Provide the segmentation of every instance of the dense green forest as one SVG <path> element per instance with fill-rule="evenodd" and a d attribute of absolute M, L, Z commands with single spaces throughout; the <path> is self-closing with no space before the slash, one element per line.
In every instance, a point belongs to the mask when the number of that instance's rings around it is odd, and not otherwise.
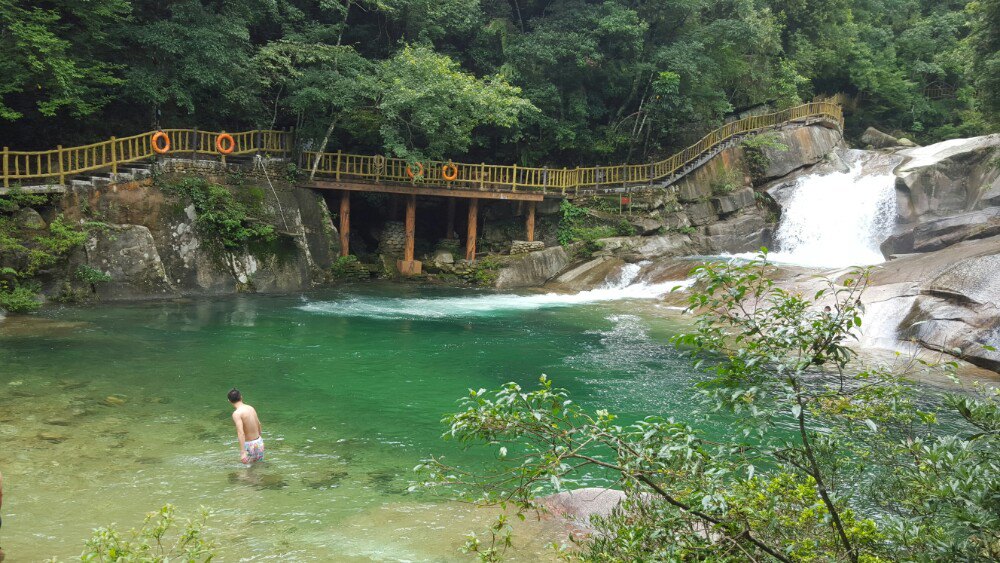
<path fill-rule="evenodd" d="M 76 144 L 163 127 L 239 130 L 258 127 L 297 128 L 299 140 L 315 148 L 328 138 L 330 147 L 409 157 L 466 158 L 527 164 L 615 163 L 650 159 L 685 144 L 737 113 L 765 106 L 782 108 L 823 95 L 843 93 L 850 97 L 849 135 L 871 125 L 924 142 L 994 131 L 1000 105 L 1000 0 L 743 0 L 0 0 L 0 118 L 5 146 L 30 149 Z"/>

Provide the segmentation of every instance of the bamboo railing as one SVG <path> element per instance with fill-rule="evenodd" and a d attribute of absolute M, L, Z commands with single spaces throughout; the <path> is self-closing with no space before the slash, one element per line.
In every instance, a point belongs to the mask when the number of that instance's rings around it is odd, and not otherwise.
<path fill-rule="evenodd" d="M 311 170 L 315 164 L 317 173 L 327 178 L 373 182 L 414 183 L 432 187 L 504 191 L 526 190 L 566 192 L 595 191 L 614 187 L 656 183 L 668 178 L 721 144 L 735 137 L 787 123 L 812 119 L 829 119 L 843 127 L 842 107 L 834 101 L 822 100 L 768 114 L 747 117 L 715 129 L 696 143 L 662 161 L 642 164 L 567 168 L 525 167 L 514 165 L 477 164 L 436 161 L 422 162 L 422 174 L 415 164 L 408 174 L 409 163 L 401 159 L 339 152 L 334 153 L 302 152 L 302 165 Z M 68 176 L 105 169 L 117 175 L 119 165 L 149 159 L 158 155 L 151 147 L 152 132 L 82 146 L 42 151 L 11 151 L 5 146 L 2 153 L 3 187 L 29 180 L 43 180 L 64 185 Z M 291 151 L 292 133 L 270 130 L 255 130 L 231 134 L 236 146 L 231 155 L 262 153 L 288 155 Z M 170 149 L 165 155 L 220 155 L 214 146 L 221 133 L 186 129 L 164 129 L 170 141 Z M 455 166 L 458 176 L 451 181 L 444 178 L 444 166 Z"/>
<path fill-rule="evenodd" d="M 66 184 L 66 177 L 101 170 L 108 170 L 113 174 L 117 174 L 119 165 L 145 160 L 160 155 L 152 150 L 151 139 L 154 131 L 122 138 L 113 137 L 109 140 L 82 146 L 64 148 L 60 146 L 55 149 L 46 151 L 10 151 L 7 147 L 3 147 L 2 158 L 3 187 L 8 187 L 13 183 L 39 180 L 51 183 Z M 234 149 L 230 156 L 256 153 L 285 154 L 291 152 L 291 133 L 271 130 L 254 130 L 230 134 L 234 140 Z M 170 150 L 162 156 L 181 155 L 221 155 L 216 149 L 216 141 L 222 133 L 187 129 L 163 129 L 170 141 Z"/>
<path fill-rule="evenodd" d="M 302 165 L 311 170 L 316 165 L 317 174 L 339 181 L 356 180 L 371 182 L 418 183 L 423 186 L 501 191 L 537 190 L 545 192 L 554 191 L 560 193 L 590 191 L 633 185 L 651 184 L 668 178 L 716 147 L 732 138 L 791 122 L 813 119 L 829 119 L 843 127 L 842 107 L 833 101 L 825 100 L 810 103 L 768 114 L 747 117 L 727 124 L 712 131 L 696 143 L 662 161 L 643 164 L 567 168 L 527 167 L 512 165 L 475 164 L 437 161 L 422 162 L 422 174 L 417 166 L 411 167 L 412 177 L 407 171 L 408 163 L 402 159 L 344 153 L 339 151 L 335 153 L 302 152 Z M 457 177 L 451 181 L 444 178 L 444 166 L 457 167 Z"/>

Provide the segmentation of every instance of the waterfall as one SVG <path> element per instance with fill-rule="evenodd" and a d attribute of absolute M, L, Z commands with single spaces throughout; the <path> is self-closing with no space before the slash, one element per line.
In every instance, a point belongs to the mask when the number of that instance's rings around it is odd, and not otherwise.
<path fill-rule="evenodd" d="M 848 171 L 802 176 L 791 189 L 791 195 L 783 203 L 782 217 L 775 236 L 776 250 L 770 254 L 770 259 L 777 262 L 811 267 L 832 268 L 878 264 L 885 260 L 878 246 L 892 233 L 896 212 L 893 168 L 900 159 L 891 156 L 861 151 L 847 151 Z"/>
<path fill-rule="evenodd" d="M 640 281 L 639 276 L 643 264 L 627 264 L 598 288 L 573 294 L 552 293 L 523 295 L 499 293 L 428 298 L 373 297 L 353 295 L 329 301 L 309 302 L 297 308 L 308 312 L 336 316 L 363 317 L 385 319 L 439 319 L 492 316 L 500 314 L 548 308 L 573 306 L 593 303 L 631 299 L 653 299 L 663 296 L 676 287 L 689 287 L 692 280 L 669 281 L 653 284 Z"/>

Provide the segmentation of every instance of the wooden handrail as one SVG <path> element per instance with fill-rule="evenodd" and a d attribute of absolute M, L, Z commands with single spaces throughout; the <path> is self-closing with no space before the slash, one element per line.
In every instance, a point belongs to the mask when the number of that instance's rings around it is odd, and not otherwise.
<path fill-rule="evenodd" d="M 728 123 L 710 132 L 694 144 L 661 161 L 648 163 L 554 169 L 546 167 L 525 167 L 514 165 L 479 164 L 438 161 L 423 162 L 423 174 L 412 179 L 406 171 L 408 162 L 402 159 L 334 152 L 302 152 L 309 169 L 319 159 L 317 173 L 338 180 L 354 180 L 378 182 L 414 183 L 445 188 L 458 187 L 494 191 L 529 190 L 564 194 L 632 185 L 651 184 L 668 178 L 716 147 L 734 137 L 792 122 L 813 118 L 830 119 L 843 128 L 842 106 L 831 100 L 820 100 L 769 114 L 751 116 Z M 116 171 L 119 165 L 155 157 L 151 142 L 152 132 L 85 145 L 44 151 L 11 151 L 4 147 L 2 157 L 3 187 L 23 180 L 42 179 L 64 183 L 67 176 L 104 169 Z M 235 142 L 234 155 L 257 153 L 288 154 L 291 149 L 291 134 L 270 129 L 231 133 Z M 163 129 L 171 143 L 167 154 L 204 155 L 219 155 L 214 143 L 221 133 L 187 129 Z M 457 178 L 450 181 L 443 178 L 442 167 L 451 163 L 459 169 Z"/>
<path fill-rule="evenodd" d="M 62 184 L 68 176 L 105 169 L 116 173 L 119 165 L 140 161 L 157 156 L 150 145 L 153 131 L 128 137 L 112 138 L 106 141 L 75 147 L 60 147 L 46 151 L 12 151 L 4 149 L 3 185 L 8 188 L 11 183 L 40 179 Z M 289 132 L 270 130 L 253 130 L 231 134 L 235 142 L 235 148 L 231 155 L 240 155 L 256 153 L 285 154 L 291 151 L 291 141 Z M 163 129 L 170 141 L 170 149 L 165 155 L 180 154 L 220 155 L 215 147 L 216 140 L 221 133 L 187 129 Z"/>
<path fill-rule="evenodd" d="M 774 113 L 752 116 L 728 123 L 710 132 L 696 143 L 661 161 L 645 164 L 633 164 L 555 169 L 544 167 L 530 167 L 434 161 L 423 161 L 423 175 L 412 179 L 406 172 L 408 162 L 402 159 L 344 153 L 340 151 L 333 153 L 303 152 L 303 162 L 311 169 L 318 159 L 317 174 L 334 178 L 338 181 L 355 180 L 374 182 L 415 183 L 433 187 L 474 189 L 492 191 L 525 191 L 530 190 L 563 194 L 633 185 L 649 184 L 666 179 L 711 150 L 734 137 L 792 122 L 815 118 L 830 119 L 843 128 L 843 114 L 841 106 L 833 101 L 825 100 L 805 104 Z M 443 179 L 442 172 L 444 165 L 454 165 L 459 169 L 457 178 L 450 181 Z"/>

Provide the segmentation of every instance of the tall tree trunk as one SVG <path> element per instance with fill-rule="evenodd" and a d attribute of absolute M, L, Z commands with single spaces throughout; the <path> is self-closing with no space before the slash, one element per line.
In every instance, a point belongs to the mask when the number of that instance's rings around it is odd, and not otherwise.
<path fill-rule="evenodd" d="M 318 148 L 310 173 L 309 180 L 312 181 L 318 169 L 319 164 L 322 158 L 322 155 L 326 148 L 330 138 L 337 124 L 339 116 L 335 116 L 330 123 L 321 144 Z"/>

